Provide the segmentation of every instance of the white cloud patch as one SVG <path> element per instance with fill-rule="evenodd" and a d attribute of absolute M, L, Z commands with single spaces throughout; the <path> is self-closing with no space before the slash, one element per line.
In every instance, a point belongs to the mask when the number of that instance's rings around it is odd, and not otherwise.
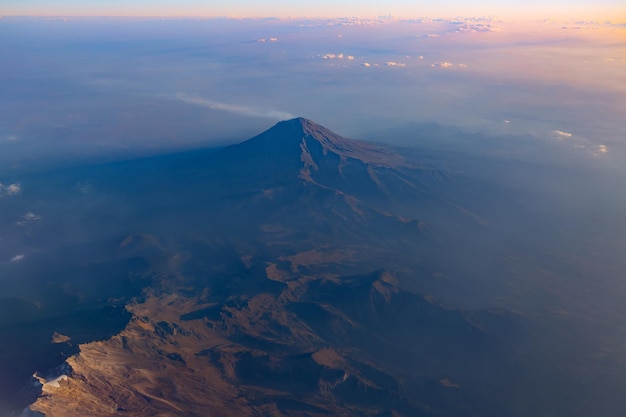
<path fill-rule="evenodd" d="M 608 153 L 608 148 L 606 145 L 602 145 L 602 144 L 597 146 L 595 152 L 594 151 L 594 156 L 600 156 Z"/>
<path fill-rule="evenodd" d="M 22 253 L 13 257 L 10 261 L 14 263 L 17 262 L 19 262 L 25 259 L 25 255 Z"/>
<path fill-rule="evenodd" d="M 391 61 L 387 61 L 385 65 L 391 67 L 404 67 L 407 65 L 404 63 L 397 62 Z"/>
<path fill-rule="evenodd" d="M 278 40 L 279 39 L 275 37 L 272 37 L 268 38 L 262 38 L 257 40 L 257 42 L 263 43 L 268 42 L 277 42 Z"/>
<path fill-rule="evenodd" d="M 324 19 L 320 20 L 316 20 L 301 24 L 297 25 L 300 27 L 322 27 L 324 26 L 328 27 L 337 26 L 374 26 L 385 22 L 379 19 L 351 17 L 352 18 L 339 18 L 327 20 Z"/>
<path fill-rule="evenodd" d="M 5 185 L 1 183 L 0 184 L 0 198 L 6 196 L 12 196 L 18 194 L 21 190 L 21 185 L 18 183 L 14 183 L 9 185 Z"/>
<path fill-rule="evenodd" d="M 369 64 L 371 63 L 365 62 L 361 64 L 361 66 L 366 67 L 370 67 L 373 65 Z"/>
<path fill-rule="evenodd" d="M 456 26 L 456 30 L 453 32 L 459 33 L 468 32 L 472 33 L 479 32 L 495 32 L 500 31 L 499 22 L 495 21 L 493 17 L 475 17 L 471 18 L 459 18 L 451 20 L 447 20 L 448 23 L 452 23 Z"/>
<path fill-rule="evenodd" d="M 10 142 L 14 142 L 20 139 L 19 138 L 19 137 L 15 135 L 7 135 L 5 138 L 5 140 Z"/>
<path fill-rule="evenodd" d="M 215 110 L 223 111 L 248 116 L 266 118 L 277 120 L 284 120 L 293 118 L 294 116 L 290 113 L 270 108 L 263 108 L 232 104 L 219 102 L 197 96 L 193 96 L 182 94 L 178 94 L 177 97 L 181 101 Z"/>
<path fill-rule="evenodd" d="M 20 226 L 25 226 L 39 222 L 42 218 L 41 216 L 36 214 L 32 212 L 26 212 L 22 217 L 16 224 Z"/>
<path fill-rule="evenodd" d="M 573 136 L 573 134 L 572 133 L 559 130 L 554 130 L 553 133 L 557 136 L 563 138 L 569 138 Z"/>
<path fill-rule="evenodd" d="M 444 68 L 448 68 L 453 66 L 454 65 L 450 62 L 445 61 L 433 64 L 432 63 L 432 67 L 437 68 L 437 67 Z"/>
<path fill-rule="evenodd" d="M 9 195 L 13 195 L 17 194 L 21 191 L 21 187 L 19 183 L 13 183 L 15 184 L 11 184 L 6 188 L 8 196 Z"/>
<path fill-rule="evenodd" d="M 334 54 L 330 53 L 328 54 L 321 55 L 321 58 L 325 60 L 334 59 L 340 59 L 353 60 L 356 58 L 355 57 L 351 55 L 347 55 L 343 53 Z"/>

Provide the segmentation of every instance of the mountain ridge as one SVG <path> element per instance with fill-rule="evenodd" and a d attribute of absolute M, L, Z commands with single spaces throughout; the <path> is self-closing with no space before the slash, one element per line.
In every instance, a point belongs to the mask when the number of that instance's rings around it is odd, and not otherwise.
<path fill-rule="evenodd" d="M 375 145 L 367 142 L 344 138 L 329 129 L 303 117 L 296 118 L 279 122 L 260 134 L 246 141 L 227 147 L 221 152 L 223 155 L 234 156 L 238 159 L 245 158 L 257 158 L 272 164 L 289 162 L 300 164 L 299 178 L 305 181 L 314 182 L 313 175 L 326 169 L 333 168 L 341 174 L 343 169 L 351 163 L 359 163 L 379 168 L 384 167 L 389 168 L 412 167 L 409 163 L 400 155 L 382 146 Z"/>

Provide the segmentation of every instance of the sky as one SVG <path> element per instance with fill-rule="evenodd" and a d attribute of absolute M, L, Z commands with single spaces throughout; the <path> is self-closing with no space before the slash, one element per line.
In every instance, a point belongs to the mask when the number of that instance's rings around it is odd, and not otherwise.
<path fill-rule="evenodd" d="M 208 20 L 97 18 L 56 19 L 7 17 L 0 19 L 0 55 L 4 64 L 0 69 L 0 171 L 26 169 L 35 161 L 52 161 L 58 158 L 130 153 L 154 153 L 231 143 L 252 137 L 279 121 L 295 116 L 307 117 L 349 138 L 379 140 L 383 131 L 413 124 L 435 123 L 484 134 L 533 137 L 600 161 L 619 163 L 618 152 L 626 133 L 622 115 L 626 114 L 626 26 L 602 23 L 557 23 L 511 24 L 495 19 L 418 20 L 414 21 L 339 19 L 324 20 L 212 19 Z M 19 181 L 0 178 L 4 185 Z"/>
<path fill-rule="evenodd" d="M 278 17 L 282 18 L 311 17 L 367 17 L 392 16 L 402 18 L 472 16 L 482 16 L 489 15 L 504 18 L 551 18 L 609 20 L 615 22 L 626 21 L 626 3 L 622 0 L 510 0 L 506 1 L 484 0 L 470 2 L 462 0 L 442 0 L 437 2 L 420 0 L 396 0 L 383 2 L 370 0 L 335 0 L 301 1 L 274 0 L 262 2 L 255 0 L 212 1 L 200 0 L 134 0 L 130 1 L 118 0 L 4 0 L 0 6 L 0 15 L 93 16 L 196 16 L 215 17 L 219 16 L 242 17 Z"/>

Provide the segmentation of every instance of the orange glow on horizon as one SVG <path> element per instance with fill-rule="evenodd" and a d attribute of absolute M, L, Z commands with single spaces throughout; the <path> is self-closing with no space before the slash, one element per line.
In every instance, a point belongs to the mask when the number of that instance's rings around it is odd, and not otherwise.
<path fill-rule="evenodd" d="M 249 18 L 316 19 L 351 18 L 376 19 L 387 16 L 397 20 L 424 18 L 494 17 L 506 21 L 532 21 L 548 19 L 562 22 L 579 20 L 583 21 L 611 22 L 615 24 L 626 23 L 626 7 L 610 7 L 598 5 L 581 6 L 580 4 L 565 8 L 547 5 L 522 7 L 515 7 L 504 5 L 489 7 L 470 6 L 404 5 L 397 4 L 375 5 L 366 2 L 357 8 L 338 3 L 332 7 L 305 7 L 298 3 L 280 6 L 268 4 L 263 5 L 234 3 L 226 5 L 189 5 L 179 4 L 173 5 L 165 4 L 140 7 L 131 3 L 120 6 L 86 4 L 69 6 L 49 5 L 18 4 L 14 6 L 0 6 L 0 16 L 82 17 L 143 17 L 166 18 L 227 18 L 244 19 Z"/>

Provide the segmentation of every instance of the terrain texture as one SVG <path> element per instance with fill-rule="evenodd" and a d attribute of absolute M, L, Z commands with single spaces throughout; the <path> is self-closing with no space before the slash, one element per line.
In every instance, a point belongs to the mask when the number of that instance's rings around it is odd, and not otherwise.
<path fill-rule="evenodd" d="M 50 173 L 38 195 L 46 195 L 48 189 L 66 190 L 62 197 L 47 195 L 60 206 L 71 200 L 81 230 L 93 230 L 101 239 L 89 250 L 59 242 L 59 252 L 76 252 L 76 273 L 58 272 L 67 279 L 62 294 L 72 294 L 80 305 L 114 306 L 124 323 L 93 325 L 103 331 L 88 339 L 72 328 L 51 321 L 44 328 L 66 365 L 37 374 L 43 390 L 30 409 L 50 417 L 109 416 L 401 416 L 513 416 L 584 415 L 595 407 L 592 398 L 604 398 L 588 385 L 601 380 L 608 397 L 624 379 L 606 364 L 619 347 L 601 339 L 581 338 L 571 325 L 584 310 L 589 328 L 602 329 L 601 315 L 555 282 L 556 261 L 541 242 L 525 247 L 518 231 L 512 231 L 506 215 L 513 215 L 518 199 L 506 211 L 503 198 L 495 209 L 484 201 L 497 191 L 491 184 L 470 179 L 433 158 L 344 138 L 304 118 L 284 121 L 250 140 L 226 148 L 113 163 Z M 49 221 L 60 242 L 71 241 L 66 223 Z M 83 278 L 95 274 L 102 277 L 95 283 Z M 608 400 L 605 411 L 619 405 Z"/>

